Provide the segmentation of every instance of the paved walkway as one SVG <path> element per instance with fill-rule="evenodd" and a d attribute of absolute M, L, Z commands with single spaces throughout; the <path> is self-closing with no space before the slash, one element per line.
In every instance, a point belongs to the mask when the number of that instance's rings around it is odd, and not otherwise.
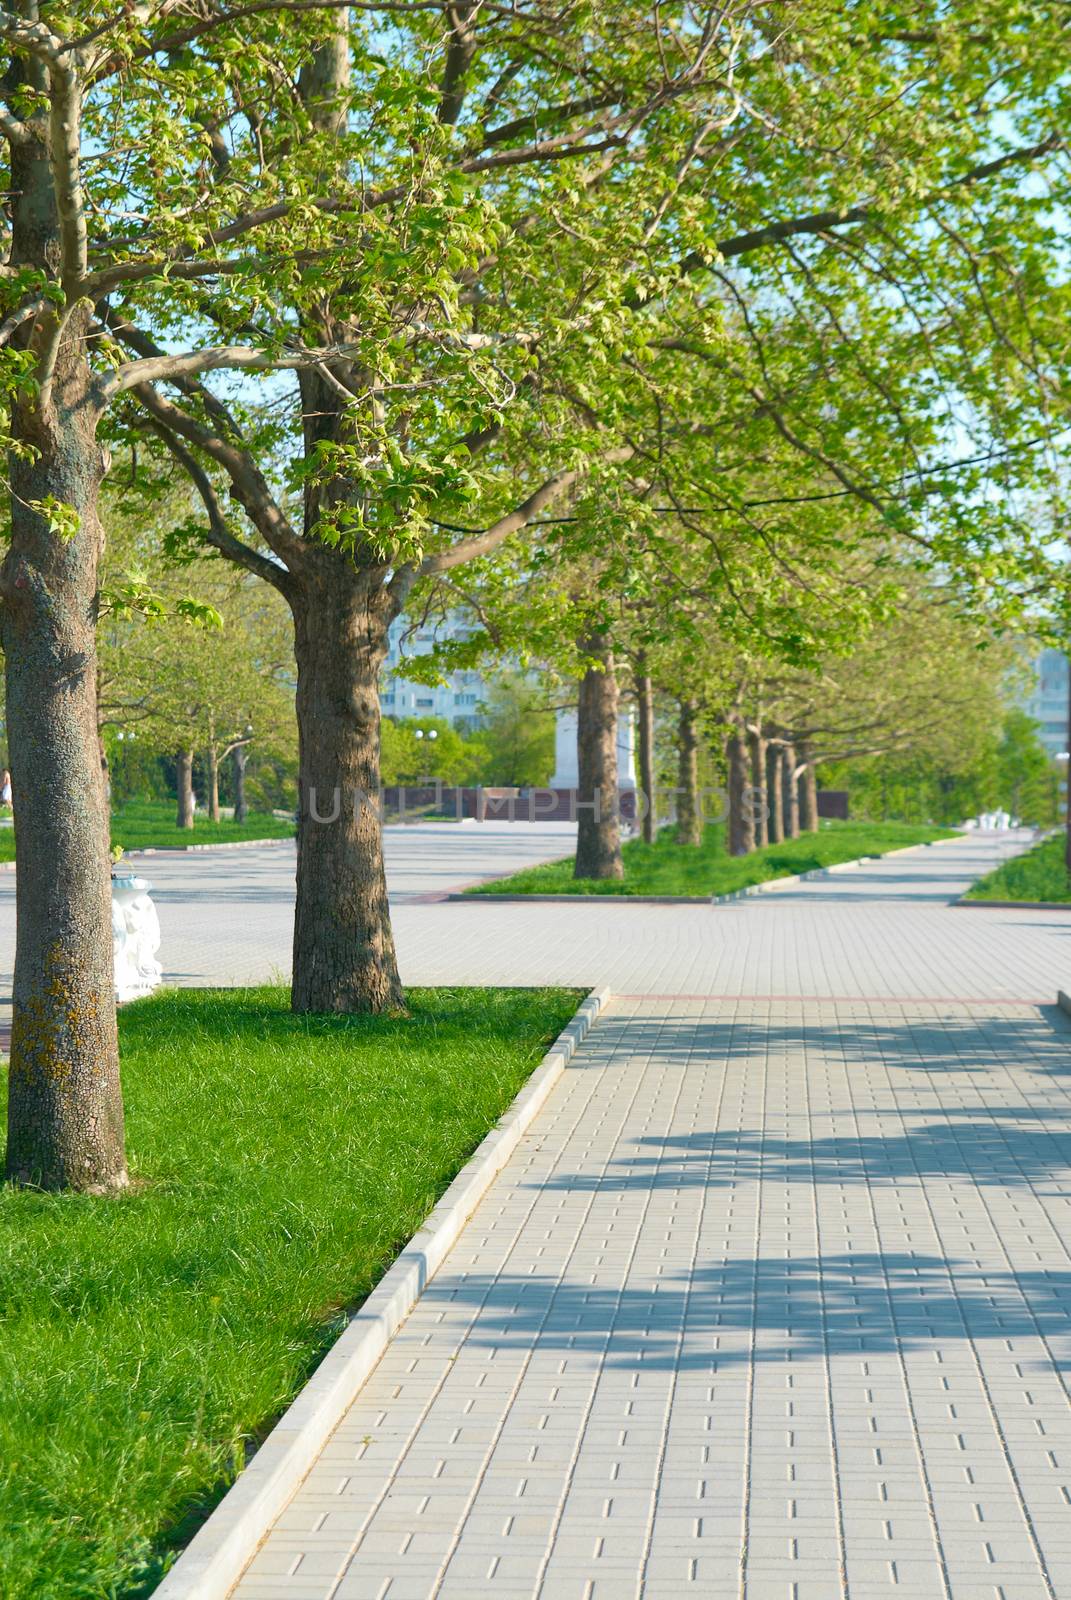
<path fill-rule="evenodd" d="M 1071 1021 L 1047 1002 L 1071 976 L 1071 914 L 948 910 L 948 897 L 1009 847 L 1008 842 L 969 840 L 725 908 L 399 906 L 403 955 L 410 979 L 483 978 L 613 981 L 617 994 L 235 1591 L 238 1600 L 445 1600 L 477 1593 L 505 1600 L 673 1600 L 689 1594 L 717 1600 L 1071 1600 L 1071 1428 L 1065 1374 L 1071 1355 Z"/>
<path fill-rule="evenodd" d="M 130 858 L 136 870 L 152 882 L 162 930 L 161 956 L 167 984 L 245 984 L 287 979 L 290 970 L 294 914 L 295 849 L 292 843 L 204 851 L 139 853 Z M 576 827 L 567 823 L 492 823 L 438 823 L 388 827 L 384 834 L 389 896 L 394 909 L 418 904 L 429 896 L 572 853 Z M 15 938 L 15 875 L 0 873 L 0 998 L 10 994 Z"/>
<path fill-rule="evenodd" d="M 722 906 L 642 906 L 592 897 L 590 905 L 421 903 L 428 894 L 571 850 L 571 831 L 566 824 L 489 824 L 388 829 L 386 843 L 388 879 L 403 979 L 408 983 L 605 984 L 620 994 L 839 996 L 1048 1000 L 1071 980 L 1071 913 L 1018 910 L 944 912 L 950 901 L 1006 854 L 1025 847 L 1022 837 L 978 837 L 894 858 L 834 877 Z M 294 849 L 290 846 L 139 859 L 139 866 L 154 882 L 163 935 L 161 954 L 167 982 L 198 985 L 285 981 L 290 971 L 294 894 Z M 14 946 L 14 874 L 0 875 L 0 997 L 9 996 Z"/>

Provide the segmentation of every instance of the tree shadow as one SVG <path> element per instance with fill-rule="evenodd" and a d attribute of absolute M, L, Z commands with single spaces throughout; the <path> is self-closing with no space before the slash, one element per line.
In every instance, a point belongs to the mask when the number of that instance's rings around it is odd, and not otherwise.
<path fill-rule="evenodd" d="M 528 1276 L 445 1275 L 433 1280 L 424 1296 L 443 1305 L 475 1304 L 481 1307 L 468 1342 L 501 1350 L 516 1346 L 598 1355 L 608 1366 L 644 1370 L 716 1370 L 733 1365 L 930 1348 L 954 1341 L 1044 1339 L 1058 1371 L 1071 1367 L 1071 1272 L 993 1272 L 979 1270 L 973 1262 L 908 1252 L 855 1252 L 805 1257 L 762 1256 L 701 1264 L 692 1273 L 663 1277 L 655 1287 L 602 1288 L 580 1281 Z"/>
<path fill-rule="evenodd" d="M 803 1070 L 803 1056 L 827 1068 L 813 1084 L 811 1137 L 801 1090 L 798 1134 L 780 1094 L 771 1098 L 769 1124 L 639 1136 L 603 1172 L 562 1172 L 537 1186 L 543 1191 L 596 1192 L 612 1205 L 616 1196 L 737 1188 L 742 1195 L 828 1185 L 847 1191 L 898 1186 L 913 1191 L 932 1178 L 1011 1190 L 1052 1183 L 1063 1196 L 1071 1186 L 1071 1097 L 1065 1091 L 1071 1021 L 1055 1007 L 1014 1016 L 852 1017 L 843 1005 L 837 1015 L 786 1020 L 765 1014 L 683 1017 L 608 1016 L 593 1033 L 572 1071 L 613 1070 L 617 1053 L 641 1057 L 654 1069 L 686 1070 L 698 1057 L 723 1064 L 736 1079 L 771 1062 L 782 1081 Z M 1071 1364 L 1071 1269 L 988 1270 L 966 1254 L 875 1249 L 791 1255 L 787 1246 L 779 1253 L 701 1259 L 693 1272 L 664 1273 L 657 1282 L 606 1288 L 586 1277 L 441 1274 L 425 1292 L 436 1300 L 480 1305 L 472 1337 L 489 1346 L 531 1345 L 593 1354 L 623 1368 L 716 1368 L 725 1364 L 933 1347 L 945 1341 L 1043 1339 L 1059 1369 Z M 849 1132 L 829 1132 L 830 1115 L 849 1119 Z M 952 1090 L 951 1074 L 969 1075 Z"/>
<path fill-rule="evenodd" d="M 616 1051 L 638 1056 L 660 1069 L 686 1069 L 697 1061 L 724 1062 L 727 1072 L 772 1067 L 786 1076 L 821 1062 L 828 1087 L 812 1095 L 810 1128 L 801 1087 L 794 1100 L 801 1128 L 787 1133 L 781 1106 L 774 1124 L 719 1128 L 638 1138 L 603 1173 L 566 1173 L 549 1179 L 546 1188 L 572 1191 L 696 1188 L 749 1182 L 891 1185 L 933 1177 L 966 1178 L 983 1187 L 1018 1188 L 1071 1179 L 1071 1093 L 1063 1081 L 1071 1072 L 1071 1020 L 1055 1006 L 1014 1016 L 852 1019 L 842 1004 L 834 1017 L 782 1020 L 757 1011 L 740 1018 L 610 1017 L 594 1032 L 573 1070 L 611 1070 Z M 827 1132 L 830 1113 L 851 1123 L 850 1131 Z M 961 1079 L 952 1093 L 949 1077 Z"/>

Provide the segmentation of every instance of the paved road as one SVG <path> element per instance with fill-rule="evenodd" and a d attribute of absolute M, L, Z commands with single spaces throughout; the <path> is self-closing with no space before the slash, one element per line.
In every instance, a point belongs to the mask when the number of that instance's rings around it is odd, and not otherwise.
<path fill-rule="evenodd" d="M 237 1600 L 447 1600 L 476 1593 L 506 1599 L 897 1600 L 1071 1600 L 1071 1423 L 1066 1394 L 1071 1302 L 1071 1022 L 1047 1002 L 1071 974 L 1071 914 L 949 910 L 948 897 L 1011 845 L 973 839 L 724 908 L 399 906 L 402 946 L 409 979 L 480 978 L 614 980 L 618 993 L 235 1591 Z"/>
<path fill-rule="evenodd" d="M 431 894 L 569 852 L 574 831 L 569 824 L 489 824 L 399 827 L 387 831 L 388 878 L 403 978 L 409 983 L 606 984 L 621 994 L 844 996 L 1047 1000 L 1071 978 L 1071 915 L 1024 911 L 944 911 L 950 900 L 1002 856 L 1023 848 L 1027 840 L 1013 836 L 967 839 L 720 907 L 615 905 L 596 898 L 583 905 L 422 903 Z M 138 867 L 153 880 L 163 933 L 162 957 L 167 982 L 236 984 L 282 978 L 289 974 L 293 923 L 293 849 L 283 847 L 138 858 Z M 0 994 L 9 995 L 14 948 L 14 877 L 0 874 Z"/>
<path fill-rule="evenodd" d="M 153 896 L 159 911 L 163 943 L 160 954 L 167 983 L 188 984 L 261 982 L 290 974 L 293 927 L 295 852 L 292 844 L 184 853 L 133 853 L 129 859 L 154 885 Z M 565 823 L 508 823 L 391 826 L 384 833 L 390 900 L 396 907 L 573 852 L 576 825 Z M 14 957 L 15 877 L 0 873 L 0 983 L 8 996 Z"/>

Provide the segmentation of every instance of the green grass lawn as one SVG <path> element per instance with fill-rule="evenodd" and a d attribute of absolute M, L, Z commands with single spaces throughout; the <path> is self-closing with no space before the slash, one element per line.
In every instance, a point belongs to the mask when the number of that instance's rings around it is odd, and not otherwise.
<path fill-rule="evenodd" d="M 1004 863 L 996 871 L 974 884 L 964 898 L 970 901 L 1025 901 L 1063 903 L 1071 902 L 1071 883 L 1064 861 L 1065 840 L 1061 834 L 1045 840 L 1027 852 Z"/>
<path fill-rule="evenodd" d="M 133 1189 L 117 1198 L 52 1197 L 0 1188 L 0 1585 L 3 1600 L 112 1600 L 148 1593 L 166 1566 L 169 1540 L 188 1535 L 241 1465 L 244 1447 L 280 1413 L 362 1300 L 518 1090 L 580 1001 L 578 992 L 562 990 L 416 990 L 406 1018 L 294 1017 L 281 987 L 230 991 L 171 991 L 124 1009 L 120 1021 Z"/>
<path fill-rule="evenodd" d="M 198 813 L 193 830 L 181 830 L 175 824 L 176 805 L 174 801 L 132 801 L 112 814 L 112 843 L 128 850 L 151 848 L 179 848 L 192 844 L 200 845 L 293 837 L 294 827 L 290 821 L 265 813 L 250 814 L 245 824 L 236 824 L 230 819 L 213 824 L 202 813 Z M 0 861 L 15 860 L 14 827 L 1 827 L 0 832 Z"/>
<path fill-rule="evenodd" d="M 823 821 L 819 834 L 805 834 L 796 840 L 766 847 L 745 857 L 731 857 L 726 853 L 723 824 L 709 824 L 700 848 L 682 848 L 676 844 L 672 828 L 663 828 L 653 846 L 634 839 L 623 846 L 624 881 L 574 880 L 572 858 L 535 867 L 473 889 L 469 893 L 657 895 L 705 896 L 726 893 L 757 883 L 864 856 L 952 836 L 955 830 L 892 822 L 866 823 Z"/>
<path fill-rule="evenodd" d="M 176 803 L 169 801 L 133 801 L 114 812 L 112 818 L 112 842 L 126 849 L 173 848 L 191 844 L 200 845 L 293 837 L 294 823 L 267 813 L 250 814 L 244 823 L 238 824 L 228 819 L 214 824 L 198 811 L 193 830 L 182 830 L 175 825 Z"/>

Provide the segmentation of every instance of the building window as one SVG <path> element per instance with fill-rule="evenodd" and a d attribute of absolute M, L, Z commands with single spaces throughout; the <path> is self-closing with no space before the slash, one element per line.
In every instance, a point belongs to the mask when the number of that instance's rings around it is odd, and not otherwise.
<path fill-rule="evenodd" d="M 434 704 L 434 700 L 431 698 L 417 698 L 414 703 L 417 708 L 432 708 Z"/>

